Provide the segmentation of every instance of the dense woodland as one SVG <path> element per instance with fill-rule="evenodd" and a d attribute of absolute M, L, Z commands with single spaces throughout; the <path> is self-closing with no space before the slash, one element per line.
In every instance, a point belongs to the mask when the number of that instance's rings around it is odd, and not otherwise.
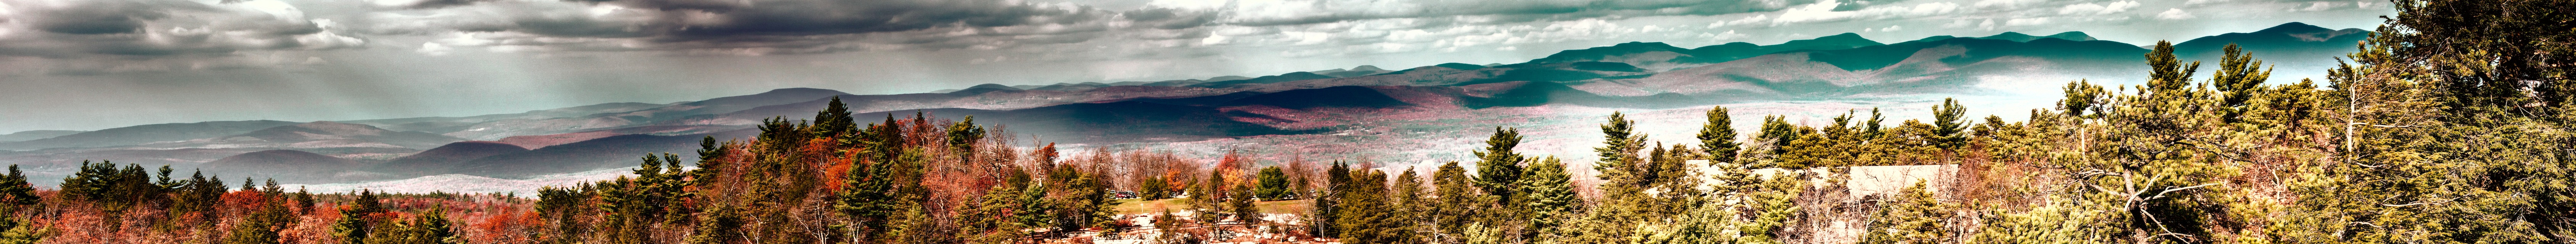
<path fill-rule="evenodd" d="M 2108 87 L 2083 81 L 2066 83 L 2063 102 L 2012 121 L 2000 116 L 1971 117 L 1953 100 L 1935 106 L 1933 121 L 1888 122 L 1876 111 L 1856 111 L 1821 125 L 1792 124 L 1786 117 L 1765 116 L 1758 132 L 1728 128 L 1735 116 L 1722 107 L 1711 108 L 1696 142 L 1651 142 L 1620 114 L 1610 114 L 1600 127 L 1603 144 L 1592 163 L 1515 152 L 1521 136 L 1513 128 L 1495 128 L 1474 162 L 1452 162 L 1418 170 L 1353 161 L 1256 162 L 1233 152 L 1211 162 L 1162 151 L 1093 149 L 1068 153 L 1050 144 L 1018 141 L 1000 127 L 917 115 L 862 124 L 837 101 L 810 120 L 767 120 L 756 139 L 705 142 L 692 163 L 675 154 L 645 155 L 632 176 L 541 191 L 537 196 L 288 192 L 273 181 L 230 185 L 221 176 L 174 177 L 175 169 L 105 163 L 87 164 L 53 190 L 35 187 L 13 166 L 0 186 L 0 243 L 1004 243 L 1075 242 L 1623 243 L 2576 243 L 2576 119 L 2576 1 L 2396 1 L 2399 11 L 2324 81 L 2273 82 L 2261 60 L 2232 48 L 2202 76 L 2202 62 L 2177 60 L 2164 42 L 2147 55 L 2147 84 Z M 1956 169 L 1884 197 L 1847 194 L 1854 166 L 1955 165 Z M 1177 202 L 1145 212 L 1122 213 L 1119 206 Z M 1290 212 L 1262 212 L 1271 203 L 1301 203 Z"/>

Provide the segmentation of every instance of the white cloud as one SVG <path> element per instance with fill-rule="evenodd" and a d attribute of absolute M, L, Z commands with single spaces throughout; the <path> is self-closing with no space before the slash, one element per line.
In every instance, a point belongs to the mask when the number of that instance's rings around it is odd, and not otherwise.
<path fill-rule="evenodd" d="M 2200 5 L 2213 3 L 2218 2 L 2227 1 L 2229 0 L 2189 0 L 2185 2 L 2185 5 Z"/>
<path fill-rule="evenodd" d="M 1973 4 L 1974 7 L 1981 8 L 2008 8 L 2017 7 L 2025 5 L 2036 4 L 2047 0 L 1981 0 Z"/>
<path fill-rule="evenodd" d="M 1754 23 L 1760 23 L 1768 21 L 1772 19 L 1767 15 L 1758 15 L 1760 14 L 1731 21 L 1725 21 L 1711 24 L 1710 28 L 1713 28 L 1727 26 L 1733 26 Z"/>
<path fill-rule="evenodd" d="M 2037 17 L 2033 18 L 2017 18 L 2009 20 L 2005 23 L 2005 26 L 2029 26 L 2042 25 L 2050 23 L 2051 19 L 2047 17 Z"/>
<path fill-rule="evenodd" d="M 1901 25 L 1892 25 L 1890 26 L 1885 28 L 1881 28 L 1880 31 L 1885 32 L 1889 32 L 1902 30 L 1903 29 Z"/>
<path fill-rule="evenodd" d="M 2311 2 L 2309 6 L 2303 9 L 2305 11 L 2320 11 L 2329 10 L 2338 6 L 2339 4 L 2334 2 L 2319 1 L 2315 2 Z"/>
<path fill-rule="evenodd" d="M 1959 6 L 1958 4 L 1946 2 L 1936 2 L 1932 3 L 1917 4 L 1914 8 L 1907 9 L 1907 14 L 1914 16 L 1921 16 L 1950 13 L 1956 10 Z"/>
<path fill-rule="evenodd" d="M 2193 15 L 2177 8 L 2169 8 L 2169 10 L 2160 13 L 2156 15 L 2156 19 L 2173 20 L 2190 19 L 2196 17 Z"/>
<path fill-rule="evenodd" d="M 415 52 L 431 56 L 442 56 L 450 54 L 452 52 L 453 48 L 434 42 L 424 42 Z"/>
<path fill-rule="evenodd" d="M 1858 15 L 1857 11 L 1832 11 L 1841 4 L 1835 0 L 1824 0 L 1816 3 L 1782 10 L 1779 17 L 1771 22 L 1776 25 L 1780 24 L 1825 21 L 1848 19 Z"/>
<path fill-rule="evenodd" d="M 2061 8 L 2058 12 L 2062 15 L 2075 15 L 2079 14 L 2092 15 L 2096 15 L 2111 14 L 2125 11 L 2139 5 L 2136 1 L 2119 1 L 2113 2 L 2108 5 L 2103 5 L 2091 3 L 2084 3 L 2067 5 Z"/>

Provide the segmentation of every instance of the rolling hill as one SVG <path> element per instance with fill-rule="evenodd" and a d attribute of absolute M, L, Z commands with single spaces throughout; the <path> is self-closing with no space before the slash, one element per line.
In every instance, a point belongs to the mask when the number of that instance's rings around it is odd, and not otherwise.
<path fill-rule="evenodd" d="M 298 124 L 294 122 L 267 120 L 254 120 L 252 121 L 213 121 L 209 122 L 154 124 L 123 127 L 84 132 L 47 138 L 16 142 L 0 143 L 0 150 L 25 150 L 55 148 L 74 148 L 136 145 L 155 142 L 178 141 L 241 134 L 263 129 Z"/>
<path fill-rule="evenodd" d="M 0 142 L 11 142 L 33 140 L 75 134 L 86 131 L 52 130 L 32 130 L 6 134 L 0 134 Z"/>

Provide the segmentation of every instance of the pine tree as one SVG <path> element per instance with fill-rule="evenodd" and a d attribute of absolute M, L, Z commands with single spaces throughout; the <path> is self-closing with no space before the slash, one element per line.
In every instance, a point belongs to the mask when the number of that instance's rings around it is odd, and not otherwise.
<path fill-rule="evenodd" d="M 1295 198 L 1294 191 L 1289 179 L 1283 168 L 1276 166 L 1262 168 L 1257 174 L 1256 178 L 1258 182 L 1257 191 L 1251 195 L 1262 199 L 1275 200 L 1286 200 Z"/>
<path fill-rule="evenodd" d="M 1561 161 L 1552 156 L 1543 158 L 1530 165 L 1530 174 L 1522 178 L 1522 182 L 1516 185 L 1524 187 L 1521 191 L 1527 196 L 1524 206 L 1529 212 L 1529 230 L 1547 230 L 1556 228 L 1580 212 L 1583 203 Z M 1533 231 L 1529 234 L 1538 234 L 1543 232 Z"/>
<path fill-rule="evenodd" d="M 1944 243 L 1953 239 L 1947 226 L 1947 221 L 1953 214 L 1950 206 L 1939 201 L 1928 190 L 1925 182 L 1920 180 L 1915 184 L 1901 190 L 1899 195 L 1881 201 L 1882 208 L 1870 219 L 1860 244 L 1897 244 Z"/>
<path fill-rule="evenodd" d="M 2253 108 L 2248 107 L 2259 94 L 2265 93 L 2262 86 L 2271 73 L 2269 69 L 2264 67 L 2262 61 L 2255 60 L 2234 43 L 2230 43 L 2223 48 L 2223 56 L 2211 80 L 2212 86 L 2216 88 L 2221 98 L 2219 105 L 2224 113 L 2221 118 L 2230 123 L 2240 122 L 2243 115 Z"/>
<path fill-rule="evenodd" d="M 1449 161 L 1434 169 L 1431 179 L 1433 187 L 1432 194 L 1436 202 L 1427 204 L 1426 214 L 1431 225 L 1441 233 L 1454 235 L 1476 220 L 1479 215 L 1488 214 L 1488 197 L 1475 181 L 1457 161 Z"/>
<path fill-rule="evenodd" d="M 1336 221 L 1339 237 L 1343 243 L 1364 244 L 1402 243 L 1413 239 L 1409 228 L 1403 228 L 1407 223 L 1401 220 L 1402 213 L 1395 211 L 1386 182 L 1388 178 L 1384 172 L 1366 169 L 1365 172 L 1352 172 L 1353 180 L 1343 192 L 1344 198 Z"/>
<path fill-rule="evenodd" d="M 377 198 L 370 191 L 362 190 L 352 202 L 340 209 L 341 218 L 331 225 L 331 235 L 340 239 L 341 244 L 371 244 L 369 238 L 374 237 L 376 233 L 376 223 L 372 220 L 377 214 L 385 212 Z"/>
<path fill-rule="evenodd" d="M 1600 162 L 1595 164 L 1594 168 L 1607 183 L 1603 186 L 1605 198 L 1612 199 L 1632 198 L 1646 187 L 1647 180 L 1655 176 L 1647 174 L 1652 171 L 1641 171 L 1640 168 L 1651 166 L 1644 162 L 1645 158 L 1638 153 L 1646 147 L 1643 135 L 1634 132 L 1634 121 L 1627 120 L 1623 114 L 1615 112 L 1608 119 L 1608 123 L 1601 125 L 1601 130 L 1604 134 L 1604 146 L 1593 149 L 1598 153 Z"/>
<path fill-rule="evenodd" d="M 1497 197 L 1499 203 L 1509 205 L 1519 203 L 1519 196 L 1513 191 L 1518 189 L 1511 183 L 1517 183 L 1523 172 L 1522 164 L 1527 158 L 1513 151 L 1522 140 L 1517 130 L 1496 127 L 1494 132 L 1486 141 L 1484 150 L 1473 153 L 1481 159 L 1477 163 L 1476 184 L 1489 195 Z"/>
<path fill-rule="evenodd" d="M 718 244 L 737 243 L 744 238 L 739 231 L 745 223 L 738 209 L 730 205 L 717 205 L 706 209 L 699 217 L 692 235 L 686 238 L 685 242 L 689 244 Z"/>
<path fill-rule="evenodd" d="M 1350 169 L 1347 164 L 1340 161 L 1334 161 L 1326 171 L 1326 186 L 1314 201 L 1314 213 L 1308 220 L 1315 236 L 1341 236 L 1341 217 L 1344 211 L 1343 203 L 1346 195 L 1345 190 L 1351 187 Z"/>
<path fill-rule="evenodd" d="M 1737 153 L 1741 148 L 1741 144 L 1736 142 L 1737 133 L 1732 126 L 1731 118 L 1727 109 L 1722 106 L 1713 106 L 1706 114 L 1706 122 L 1697 136 L 1701 143 L 1701 147 L 1705 152 L 1710 163 L 1715 164 L 1723 164 L 1734 163 Z M 1872 126 L 1874 131 L 1876 126 Z"/>
<path fill-rule="evenodd" d="M 828 138 L 838 138 L 857 131 L 857 126 L 855 118 L 838 96 L 832 96 L 827 104 L 825 109 L 817 113 L 813 119 L 813 131 L 817 137 Z"/>
<path fill-rule="evenodd" d="M 1935 118 L 1934 123 L 1935 147 L 1946 150 L 1957 150 L 1966 145 L 1967 134 L 1963 133 L 1968 125 L 1964 118 L 1965 110 L 1954 98 L 1945 98 L 1942 104 L 1937 105 L 1932 108 Z"/>
<path fill-rule="evenodd" d="M 1740 236 L 1737 243 L 1760 244 L 1787 243 L 1782 231 L 1796 222 L 1803 209 L 1795 200 L 1805 191 L 1810 188 L 1807 181 L 1801 177 L 1783 172 L 1769 175 L 1760 181 L 1759 187 L 1741 201 L 1743 211 L 1747 216 L 1733 226 Z"/>
<path fill-rule="evenodd" d="M 40 197 L 34 195 L 35 187 L 28 182 L 26 177 L 19 169 L 18 165 L 13 164 L 8 167 L 8 173 L 0 176 L 0 203 L 5 203 L 10 207 L 21 208 L 41 202 Z M 8 228 L 0 228 L 1 231 Z"/>

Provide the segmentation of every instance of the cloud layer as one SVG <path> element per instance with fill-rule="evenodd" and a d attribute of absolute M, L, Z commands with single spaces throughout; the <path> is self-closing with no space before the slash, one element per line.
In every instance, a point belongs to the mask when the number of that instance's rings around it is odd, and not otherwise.
<path fill-rule="evenodd" d="M 293 5 L 275 0 L 208 2 L 176 0 L 0 0 L 0 57 L 31 57 L 61 61 L 55 65 L 84 70 L 138 69 L 143 70 L 169 69 L 178 64 L 185 66 L 231 65 L 250 61 L 230 58 L 243 51 L 298 50 L 325 50 L 363 47 L 368 40 L 347 35 L 348 29 L 332 20 L 309 18 Z M 163 59 L 182 59 L 186 61 L 168 61 Z"/>

